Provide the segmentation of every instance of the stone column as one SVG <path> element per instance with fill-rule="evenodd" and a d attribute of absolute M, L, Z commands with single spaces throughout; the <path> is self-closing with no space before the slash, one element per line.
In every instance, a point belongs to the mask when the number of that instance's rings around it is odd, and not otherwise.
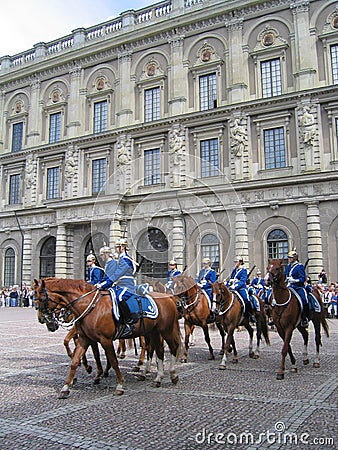
<path fill-rule="evenodd" d="M 323 257 L 322 240 L 322 236 L 320 222 L 320 214 L 318 204 L 318 202 L 315 201 L 306 203 L 307 207 L 307 241 L 309 264 L 307 268 L 307 272 L 311 279 L 315 280 L 323 267 Z"/>
<path fill-rule="evenodd" d="M 171 248 L 171 252 L 168 257 L 171 259 L 175 259 L 179 266 L 182 271 L 185 264 L 187 264 L 185 252 L 185 247 L 187 242 L 187 238 L 184 233 L 184 225 L 182 216 L 178 215 L 173 217 L 172 240 L 170 244 Z"/>
<path fill-rule="evenodd" d="M 67 125 L 68 131 L 68 137 L 71 138 L 77 137 L 79 133 L 81 111 L 79 111 L 79 103 L 80 87 L 81 75 L 82 71 L 81 67 L 77 66 L 70 70 L 70 86 L 68 106 L 68 121 Z"/>
<path fill-rule="evenodd" d="M 5 91 L 1 89 L 0 92 L 0 152 L 1 154 L 4 146 L 4 142 L 1 138 L 5 136 L 4 130 L 5 130 L 6 119 L 6 115 L 7 115 L 4 110 Z"/>
<path fill-rule="evenodd" d="M 109 241 L 108 245 L 114 250 L 114 246 L 116 241 L 121 237 L 122 237 L 121 221 L 121 216 L 120 212 L 116 212 L 113 219 L 110 224 Z M 131 243 L 128 244 L 131 245 Z"/>
<path fill-rule="evenodd" d="M 24 234 L 23 250 L 22 273 L 22 285 L 24 282 L 27 286 L 31 286 L 32 282 L 32 259 L 33 261 L 32 254 L 32 230 L 30 229 L 25 229 Z"/>
<path fill-rule="evenodd" d="M 57 229 L 56 242 L 56 251 L 55 272 L 55 276 L 61 278 L 67 277 L 67 242 L 66 225 L 58 225 Z"/>
<path fill-rule="evenodd" d="M 68 226 L 67 229 L 67 247 L 66 245 L 67 251 L 67 261 L 68 263 L 67 272 L 71 278 L 75 278 L 74 267 L 74 230 L 72 226 Z M 82 274 L 78 277 L 80 278 L 83 276 Z"/>
<path fill-rule="evenodd" d="M 134 91 L 134 83 L 132 83 L 130 73 L 131 75 L 131 64 L 132 56 L 131 52 L 126 52 L 119 55 L 118 59 L 119 63 L 119 86 L 116 87 L 116 92 L 118 92 L 120 96 L 116 103 L 120 108 L 116 108 L 118 117 L 117 126 L 120 127 L 127 126 L 131 124 L 133 114 L 135 110 Z"/>
<path fill-rule="evenodd" d="M 296 90 L 312 89 L 316 84 L 317 63 L 316 36 L 315 32 L 311 32 L 309 12 L 309 0 L 293 0 L 290 6 L 293 16 L 293 20 L 295 33 L 294 44 L 296 43 L 295 50 L 295 60 L 297 69 L 294 74 L 296 82 Z"/>
<path fill-rule="evenodd" d="M 38 140 L 41 133 L 40 107 L 39 101 L 40 101 L 40 80 L 35 80 L 30 85 L 31 89 L 31 93 L 29 115 L 29 120 L 28 122 L 29 128 L 27 131 L 27 146 L 32 147 L 39 144 Z"/>
<path fill-rule="evenodd" d="M 246 211 L 244 208 L 236 209 L 236 214 L 234 227 L 235 229 L 235 256 L 242 256 L 244 262 L 248 268 L 248 264 L 250 264 L 249 258 L 248 243 L 248 237 L 247 218 Z"/>
<path fill-rule="evenodd" d="M 227 68 L 229 72 L 228 77 L 229 75 L 229 102 L 233 103 L 245 101 L 247 97 L 248 87 L 248 76 L 246 68 L 247 66 L 247 53 L 243 53 L 243 40 L 242 36 L 243 24 L 243 18 L 235 18 L 225 24 L 228 34 L 229 45 L 228 56 L 228 63 Z"/>
<path fill-rule="evenodd" d="M 169 91 L 169 105 L 171 105 L 171 111 L 170 116 L 180 115 L 184 113 L 188 95 L 188 67 L 185 67 L 183 63 L 183 52 L 184 36 L 177 36 L 170 39 L 169 40 L 171 52 L 170 78 Z"/>

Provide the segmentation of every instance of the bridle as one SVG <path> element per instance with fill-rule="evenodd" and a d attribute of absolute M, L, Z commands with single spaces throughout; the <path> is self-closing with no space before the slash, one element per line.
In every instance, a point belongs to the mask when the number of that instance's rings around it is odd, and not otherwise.
<path fill-rule="evenodd" d="M 217 306 L 217 314 L 220 316 L 226 314 L 232 307 L 234 303 L 234 296 L 232 293 L 231 297 L 231 301 L 229 305 L 227 307 L 227 303 L 224 298 L 225 296 L 226 291 L 224 287 L 220 282 L 218 286 L 220 292 L 215 294 L 216 301 L 215 299 L 214 301 Z M 226 308 L 223 310 L 224 306 Z M 217 299 L 220 298 L 219 300 Z"/>
<path fill-rule="evenodd" d="M 197 287 L 197 291 L 189 295 L 187 295 L 190 289 L 194 287 L 195 286 L 187 287 L 185 284 L 183 279 L 180 281 L 185 290 L 180 294 L 175 294 L 180 300 L 180 306 L 187 310 L 193 307 L 198 303 L 199 299 L 199 294 L 201 294 L 205 295 L 203 291 L 200 287 Z M 192 300 L 192 302 L 189 301 Z"/>

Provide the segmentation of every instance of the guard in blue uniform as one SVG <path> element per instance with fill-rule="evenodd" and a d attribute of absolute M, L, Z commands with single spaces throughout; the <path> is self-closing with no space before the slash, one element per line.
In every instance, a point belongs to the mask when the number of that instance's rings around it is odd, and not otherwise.
<path fill-rule="evenodd" d="M 181 271 L 178 270 L 176 261 L 174 260 L 170 260 L 169 263 L 169 270 L 167 275 L 167 279 L 165 287 L 171 291 L 172 293 L 173 291 L 173 286 L 174 282 L 173 278 L 181 274 Z"/>
<path fill-rule="evenodd" d="M 217 280 L 217 275 L 214 269 L 211 268 L 211 262 L 210 258 L 206 257 L 202 261 L 203 266 L 198 275 L 196 281 L 198 286 L 202 288 L 207 294 L 210 299 L 210 314 L 207 319 L 207 323 L 215 322 L 216 316 L 212 303 L 213 302 L 212 295 L 212 285 L 209 283 L 213 283 Z"/>
<path fill-rule="evenodd" d="M 248 274 L 246 269 L 243 263 L 243 259 L 241 256 L 237 256 L 234 261 L 235 266 L 230 276 L 230 279 L 226 282 L 226 286 L 228 287 L 230 291 L 234 291 L 238 293 L 242 298 L 245 303 L 247 309 L 251 320 L 255 322 L 254 312 L 257 308 L 258 311 L 258 305 L 254 303 L 254 298 L 249 295 L 247 286 L 247 282 Z"/>
<path fill-rule="evenodd" d="M 91 253 L 87 256 L 86 260 L 87 266 L 88 267 L 86 281 L 89 283 L 94 285 L 101 282 L 104 276 L 104 270 L 96 265 L 96 260 L 95 256 Z"/>
<path fill-rule="evenodd" d="M 250 285 L 254 288 L 254 291 L 257 295 L 261 293 L 262 289 L 264 292 L 265 288 L 265 285 L 264 278 L 261 277 L 261 271 L 257 269 L 256 276 L 252 281 Z"/>
<path fill-rule="evenodd" d="M 301 319 L 301 326 L 306 327 L 308 326 L 309 304 L 306 290 L 305 289 L 306 275 L 304 266 L 299 262 L 298 258 L 298 254 L 294 249 L 288 253 L 289 263 L 286 267 L 284 273 L 284 278 L 287 284 L 287 286 L 293 288 L 301 298 L 303 305 L 303 309 Z"/>

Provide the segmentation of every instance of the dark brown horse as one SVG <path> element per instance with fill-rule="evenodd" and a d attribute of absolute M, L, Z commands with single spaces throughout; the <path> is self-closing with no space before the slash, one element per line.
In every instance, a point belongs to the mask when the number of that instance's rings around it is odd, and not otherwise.
<path fill-rule="evenodd" d="M 297 372 L 296 361 L 292 351 L 290 342 L 295 328 L 297 328 L 303 337 L 304 344 L 303 361 L 304 365 L 309 364 L 308 353 L 308 330 L 304 327 L 300 327 L 301 311 L 301 307 L 299 301 L 292 291 L 288 289 L 284 280 L 284 276 L 283 259 L 270 259 L 266 277 L 265 282 L 272 285 L 273 295 L 272 318 L 279 334 L 283 341 L 282 356 L 280 366 L 277 375 L 278 380 L 284 379 L 285 363 L 286 354 L 289 354 L 292 366 L 290 372 Z M 325 313 L 319 292 L 315 286 L 313 293 L 321 306 L 321 312 L 312 312 L 310 319 L 314 325 L 316 349 L 316 356 L 313 367 L 320 367 L 319 356 L 319 350 L 321 345 L 321 327 L 322 325 L 326 334 L 329 337 L 329 329 L 325 317 Z"/>
<path fill-rule="evenodd" d="M 209 302 L 207 294 L 198 286 L 192 277 L 184 275 L 179 275 L 174 278 L 174 291 L 175 295 L 179 300 L 179 308 L 183 315 L 184 319 L 185 339 L 184 343 L 185 347 L 181 362 L 187 362 L 189 343 L 189 339 L 193 331 L 195 326 L 199 326 L 203 329 L 204 337 L 209 349 L 209 359 L 215 359 L 213 349 L 211 344 L 207 319 L 209 318 L 210 314 Z M 220 333 L 222 341 L 222 349 L 224 345 L 224 332 L 222 327 L 216 320 L 216 325 Z"/>
<path fill-rule="evenodd" d="M 61 398 L 68 398 L 70 386 L 81 358 L 92 343 L 100 343 L 104 350 L 109 363 L 116 373 L 118 382 L 115 392 L 116 396 L 124 393 L 124 379 L 120 371 L 114 347 L 112 341 L 116 335 L 116 324 L 112 315 L 112 305 L 109 293 L 105 291 L 93 290 L 93 286 L 81 280 L 60 279 L 56 278 L 43 280 L 34 280 L 35 305 L 38 310 L 38 321 L 45 324 L 50 331 L 56 331 L 54 310 L 58 307 L 62 306 L 73 313 L 76 319 L 76 326 L 79 336 L 79 340 L 73 356 L 69 373 L 65 383 L 60 393 Z M 144 335 L 157 356 L 157 374 L 153 384 L 160 387 L 164 374 L 163 362 L 164 358 L 163 338 L 167 344 L 172 355 L 170 365 L 170 376 L 173 384 L 179 382 L 175 367 L 181 348 L 181 335 L 178 320 L 178 314 L 173 300 L 167 295 L 153 292 L 152 296 L 158 308 L 158 315 L 157 319 L 142 318 L 135 325 L 135 330 L 132 337 L 137 337 Z"/>
<path fill-rule="evenodd" d="M 252 327 L 251 327 L 248 314 L 244 314 L 242 302 L 235 293 L 230 292 L 224 283 L 216 281 L 212 286 L 214 298 L 217 308 L 217 316 L 224 330 L 227 334 L 226 342 L 223 347 L 223 357 L 219 367 L 220 371 L 226 369 L 227 355 L 233 350 L 233 362 L 238 364 L 238 356 L 234 336 L 235 329 L 239 326 L 244 326 L 249 334 L 249 357 L 255 359 L 259 358 L 260 350 L 261 335 L 263 334 L 266 343 L 270 346 L 267 323 L 267 319 L 263 302 L 259 296 L 257 296 L 260 304 L 260 311 L 255 311 L 254 315 L 256 320 L 256 333 L 257 339 L 256 350 L 253 352 L 253 336 L 254 332 Z"/>

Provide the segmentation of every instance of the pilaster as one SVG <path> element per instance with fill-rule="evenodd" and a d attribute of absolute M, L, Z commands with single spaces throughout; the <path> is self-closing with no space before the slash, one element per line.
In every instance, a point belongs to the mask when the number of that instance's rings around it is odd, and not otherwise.
<path fill-rule="evenodd" d="M 323 267 L 323 260 L 322 237 L 320 221 L 320 214 L 318 204 L 318 202 L 314 201 L 306 203 L 307 207 L 307 243 L 309 263 L 307 271 L 312 280 L 317 279 L 317 277 Z"/>
<path fill-rule="evenodd" d="M 25 284 L 24 283 L 28 286 L 30 286 L 32 282 L 32 259 L 33 261 L 32 254 L 32 230 L 30 229 L 25 229 L 24 232 L 23 253 L 22 270 L 22 284 Z"/>
<path fill-rule="evenodd" d="M 67 242 L 66 225 L 57 225 L 56 245 L 55 276 L 61 278 L 67 278 Z"/>

